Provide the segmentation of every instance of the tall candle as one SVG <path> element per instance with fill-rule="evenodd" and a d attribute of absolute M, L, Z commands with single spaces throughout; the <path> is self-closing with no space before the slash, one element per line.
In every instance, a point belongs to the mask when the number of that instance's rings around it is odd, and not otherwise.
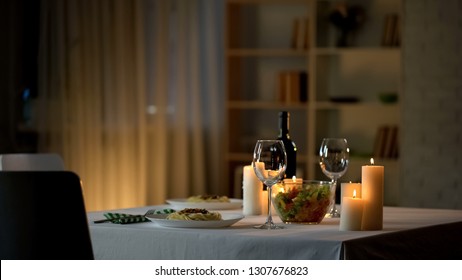
<path fill-rule="evenodd" d="M 262 182 L 258 179 L 252 166 L 248 165 L 243 167 L 243 215 L 258 215 L 262 214 L 262 201 L 261 199 L 263 191 L 263 186 Z"/>
<path fill-rule="evenodd" d="M 373 159 L 371 159 L 371 165 L 362 166 L 362 197 L 364 205 L 363 215 L 362 222 L 362 230 L 381 230 L 383 227 L 383 201 L 384 191 L 383 187 L 384 183 L 384 166 L 374 165 Z"/>
<path fill-rule="evenodd" d="M 363 207 L 363 200 L 356 197 L 356 190 L 353 190 L 353 196 L 346 196 L 342 197 L 342 210 L 340 218 L 340 230 L 345 231 L 354 231 L 361 230 L 362 225 Z"/>
<path fill-rule="evenodd" d="M 268 195 L 267 188 L 263 187 L 265 189 L 262 189 L 260 198 L 261 208 L 261 213 L 265 215 L 267 215 L 268 207 Z"/>

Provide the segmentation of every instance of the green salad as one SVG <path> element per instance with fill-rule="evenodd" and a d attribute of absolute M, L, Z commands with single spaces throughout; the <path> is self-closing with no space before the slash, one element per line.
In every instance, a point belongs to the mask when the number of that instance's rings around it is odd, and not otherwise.
<path fill-rule="evenodd" d="M 287 223 L 320 223 L 327 212 L 333 198 L 333 192 L 330 184 L 304 184 L 302 185 L 296 185 L 289 187 L 283 192 L 279 192 L 273 199 L 274 206 L 280 216 L 281 220 Z"/>

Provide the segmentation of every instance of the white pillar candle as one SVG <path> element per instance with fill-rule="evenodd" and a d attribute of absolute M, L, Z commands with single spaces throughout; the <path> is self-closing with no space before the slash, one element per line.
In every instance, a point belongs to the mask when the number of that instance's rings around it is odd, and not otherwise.
<path fill-rule="evenodd" d="M 303 179 L 302 178 L 298 178 L 295 176 L 291 177 L 293 178 L 287 178 L 283 180 L 284 184 L 292 184 L 290 183 L 296 184 L 300 184 L 300 186 L 303 182 Z"/>
<path fill-rule="evenodd" d="M 262 201 L 261 199 L 263 191 L 263 185 L 261 181 L 257 177 L 254 170 L 252 165 L 248 165 L 243 167 L 243 215 L 258 215 L 262 214 Z"/>
<path fill-rule="evenodd" d="M 358 198 L 362 198 L 361 190 L 362 188 L 361 183 L 355 183 L 349 182 L 351 183 L 341 183 L 341 198 L 346 197 L 353 197 L 353 191 L 356 190 L 356 197 Z"/>
<path fill-rule="evenodd" d="M 260 197 L 261 208 L 261 212 L 263 215 L 267 215 L 268 207 L 268 193 L 266 187 L 265 190 L 262 189 Z"/>
<path fill-rule="evenodd" d="M 342 201 L 341 202 L 342 206 L 342 210 L 340 218 L 340 231 L 356 231 L 361 230 L 362 225 L 363 207 L 363 200 L 356 197 L 356 192 L 357 191 L 353 190 L 353 196 L 346 196 L 342 197 Z"/>
<path fill-rule="evenodd" d="M 362 230 L 381 230 L 383 227 L 383 201 L 384 191 L 383 187 L 384 183 L 384 166 L 374 165 L 373 159 L 371 159 L 371 165 L 362 166 L 362 197 L 364 205 L 363 215 L 362 222 Z"/>

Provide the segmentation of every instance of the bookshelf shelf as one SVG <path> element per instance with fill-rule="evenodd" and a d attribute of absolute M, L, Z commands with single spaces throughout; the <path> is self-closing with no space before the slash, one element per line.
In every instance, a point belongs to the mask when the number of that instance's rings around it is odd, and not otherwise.
<path fill-rule="evenodd" d="M 286 56 L 290 56 L 303 57 L 307 55 L 307 51 L 305 50 L 283 49 L 229 49 L 226 55 L 230 57 L 247 57 L 247 56 L 251 57 L 255 56 L 256 57 L 268 56 L 275 57 L 279 56 L 283 57 Z"/>
<path fill-rule="evenodd" d="M 379 55 L 385 52 L 399 52 L 402 50 L 398 47 L 389 47 L 380 46 L 376 47 L 363 47 L 341 48 L 334 48 L 336 47 L 328 48 L 318 48 L 314 50 L 315 54 L 318 55 L 333 55 L 352 54 L 371 53 L 379 54 Z"/>

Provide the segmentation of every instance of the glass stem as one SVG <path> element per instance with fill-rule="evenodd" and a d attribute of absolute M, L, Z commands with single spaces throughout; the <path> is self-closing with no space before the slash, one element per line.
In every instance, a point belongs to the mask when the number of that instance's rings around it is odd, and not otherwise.
<path fill-rule="evenodd" d="M 331 214 L 334 216 L 336 213 L 337 212 L 336 207 L 336 200 L 335 196 L 336 198 L 337 184 L 337 179 L 335 178 L 336 179 L 332 179 L 332 181 L 334 185 L 334 198 L 333 205 L 331 209 Z"/>
<path fill-rule="evenodd" d="M 268 185 L 267 188 L 268 196 L 267 200 L 268 199 L 267 207 L 268 209 L 268 214 L 266 223 L 269 224 L 273 224 L 271 210 L 272 203 L 271 198 L 271 194 L 272 186 Z"/>

